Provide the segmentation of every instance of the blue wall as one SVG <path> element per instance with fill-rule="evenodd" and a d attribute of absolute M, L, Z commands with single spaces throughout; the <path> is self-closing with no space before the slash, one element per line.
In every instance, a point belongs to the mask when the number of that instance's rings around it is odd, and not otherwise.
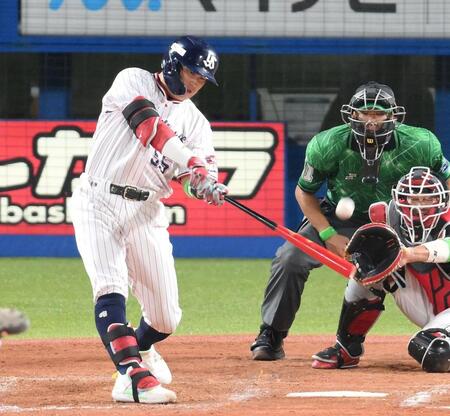
<path fill-rule="evenodd" d="M 174 253 L 175 257 L 182 257 L 191 258 L 195 257 L 240 258 L 269 258 L 273 257 L 275 251 L 278 246 L 283 243 L 283 239 L 275 237 L 172 237 L 171 239 L 174 249 Z M 76 245 L 74 236 L 52 236 L 4 235 L 0 237 L 0 252 L 2 257 L 76 257 L 79 255 Z"/>

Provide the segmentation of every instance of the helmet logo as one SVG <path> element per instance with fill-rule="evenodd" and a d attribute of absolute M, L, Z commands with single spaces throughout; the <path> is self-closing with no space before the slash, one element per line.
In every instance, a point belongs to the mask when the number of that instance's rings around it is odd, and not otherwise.
<path fill-rule="evenodd" d="M 374 139 L 372 138 L 366 138 L 367 143 L 369 144 L 373 144 L 374 143 Z"/>
<path fill-rule="evenodd" d="M 171 54 L 174 52 L 178 53 L 179 55 L 183 57 L 186 53 L 186 49 L 180 44 L 175 42 L 175 43 L 172 44 L 169 51 L 169 54 Z"/>
<path fill-rule="evenodd" d="M 207 58 L 203 60 L 203 65 L 207 68 L 211 70 L 213 70 L 215 67 L 217 60 L 217 58 L 215 54 L 211 52 L 208 52 Z"/>

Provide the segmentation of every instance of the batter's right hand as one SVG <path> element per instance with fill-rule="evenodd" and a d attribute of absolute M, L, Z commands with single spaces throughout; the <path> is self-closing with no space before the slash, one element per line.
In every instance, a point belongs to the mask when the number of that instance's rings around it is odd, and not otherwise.
<path fill-rule="evenodd" d="M 228 187 L 221 183 L 217 182 L 212 184 L 206 188 L 204 194 L 204 198 L 207 203 L 212 205 L 219 206 L 223 205 L 225 201 L 225 196 L 229 193 Z"/>
<path fill-rule="evenodd" d="M 345 253 L 345 250 L 349 240 L 346 236 L 338 234 L 335 235 L 326 240 L 325 244 L 327 249 L 336 254 L 342 257 L 344 257 Z"/>
<path fill-rule="evenodd" d="M 200 190 L 205 188 L 208 182 L 208 172 L 205 163 L 198 157 L 194 157 L 196 156 L 190 158 L 187 165 L 190 170 L 190 176 L 189 183 L 190 187 L 194 194 L 198 195 Z"/>

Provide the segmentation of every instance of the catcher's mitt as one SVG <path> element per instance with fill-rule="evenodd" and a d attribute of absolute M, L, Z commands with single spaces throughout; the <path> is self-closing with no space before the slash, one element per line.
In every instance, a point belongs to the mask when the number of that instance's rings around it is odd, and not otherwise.
<path fill-rule="evenodd" d="M 397 269 L 402 255 L 402 245 L 396 232 L 388 225 L 381 223 L 371 223 L 362 226 L 355 231 L 346 248 L 346 256 L 356 267 L 356 271 L 353 278 L 364 286 L 368 286 L 381 281 Z"/>

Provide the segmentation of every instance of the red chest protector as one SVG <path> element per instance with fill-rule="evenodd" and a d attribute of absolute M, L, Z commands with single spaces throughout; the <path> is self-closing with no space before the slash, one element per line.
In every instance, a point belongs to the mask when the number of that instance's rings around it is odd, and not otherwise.
<path fill-rule="evenodd" d="M 425 273 L 421 273 L 406 265 L 408 272 L 414 276 L 424 290 L 431 304 L 432 304 L 435 315 L 450 307 L 450 283 L 449 276 L 442 270 L 437 267 L 438 266 L 433 267 L 431 271 Z"/>
<path fill-rule="evenodd" d="M 388 204 L 385 202 L 377 202 L 370 205 L 369 208 L 368 212 L 369 216 L 371 222 L 377 223 L 381 223 L 386 224 L 387 222 L 388 208 Z"/>

